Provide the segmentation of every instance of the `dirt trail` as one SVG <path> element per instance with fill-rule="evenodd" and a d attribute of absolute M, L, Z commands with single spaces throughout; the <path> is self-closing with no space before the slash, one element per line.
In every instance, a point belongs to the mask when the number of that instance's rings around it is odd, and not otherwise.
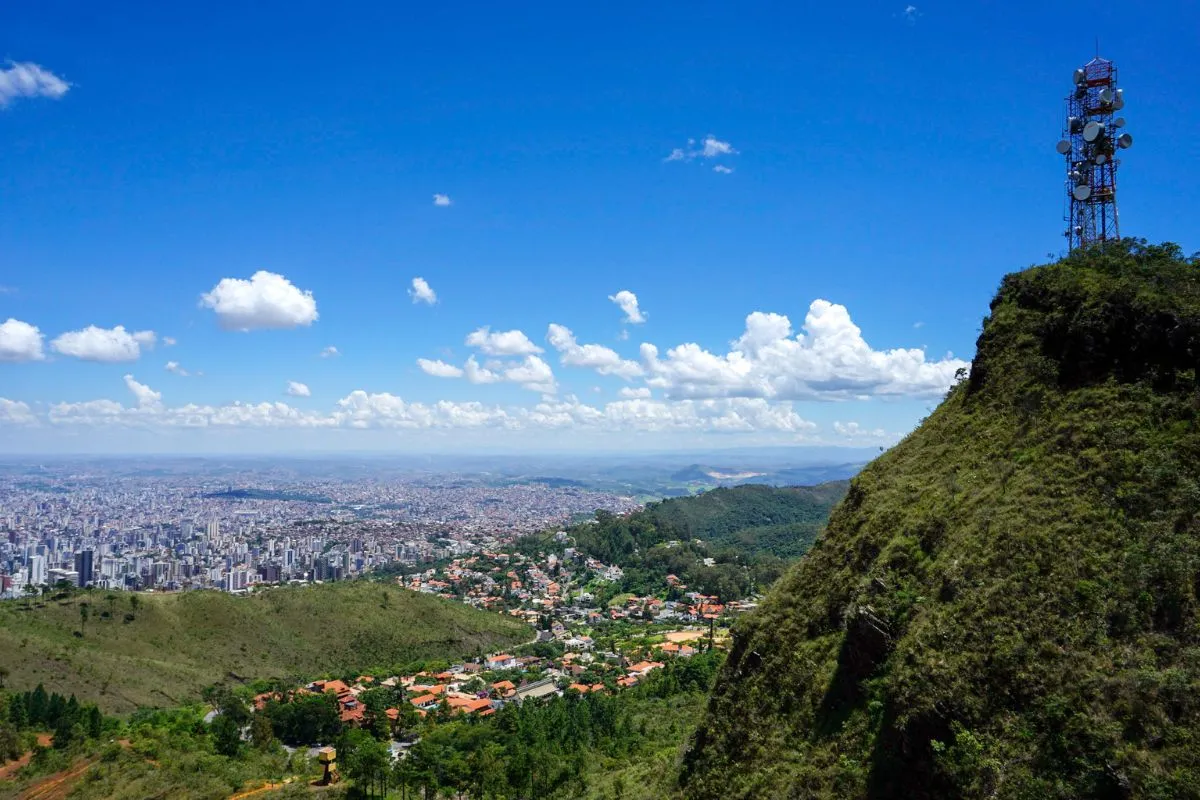
<path fill-rule="evenodd" d="M 281 788 L 293 781 L 291 777 L 280 783 L 268 783 L 262 786 L 252 790 L 245 791 L 232 795 L 228 800 L 244 800 L 266 792 Z"/>
<path fill-rule="evenodd" d="M 33 755 L 33 751 L 28 751 L 17 760 L 4 765 L 0 767 L 0 781 L 7 779 L 15 774 L 32 760 Z M 47 733 L 37 734 L 37 744 L 41 747 L 47 747 L 51 746 L 53 739 L 52 735 Z"/>
<path fill-rule="evenodd" d="M 30 787 L 20 796 L 19 800 L 64 800 L 89 768 L 95 763 L 95 759 L 85 759 L 68 770 L 54 774 Z"/>

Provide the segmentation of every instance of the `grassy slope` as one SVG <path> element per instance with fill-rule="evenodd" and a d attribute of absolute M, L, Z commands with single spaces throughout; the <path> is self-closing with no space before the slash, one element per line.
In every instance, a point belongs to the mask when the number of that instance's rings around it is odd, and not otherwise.
<path fill-rule="evenodd" d="M 88 593 L 94 613 L 82 638 L 75 637 L 80 618 L 76 605 L 54 603 L 26 612 L 24 600 L 0 603 L 0 664 L 10 669 L 9 687 L 21 691 L 43 682 L 49 691 L 73 693 L 110 711 L 123 712 L 139 706 L 172 706 L 195 699 L 201 687 L 234 675 L 244 678 L 310 676 L 325 672 L 343 673 L 420 659 L 452 658 L 527 641 L 531 631 L 520 622 L 436 598 L 365 582 L 274 588 L 243 598 L 213 591 L 140 596 L 141 607 L 133 623 L 122 622 L 130 607 L 129 595 L 119 593 L 112 621 L 97 618 L 109 605 L 103 592 Z"/>
<path fill-rule="evenodd" d="M 913 434 L 862 472 L 809 555 L 780 580 L 759 612 L 737 627 L 734 646 L 684 765 L 683 788 L 689 798 L 854 797 L 1197 797 L 1200 785 L 1200 432 L 1195 372 L 1200 358 L 1200 270 L 1168 250 L 1134 246 L 1132 254 L 1088 255 L 1007 277 L 985 324 L 972 374 Z"/>

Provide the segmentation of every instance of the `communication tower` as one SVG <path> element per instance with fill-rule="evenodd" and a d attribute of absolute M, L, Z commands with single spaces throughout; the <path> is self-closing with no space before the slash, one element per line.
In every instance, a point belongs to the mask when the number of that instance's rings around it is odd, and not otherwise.
<path fill-rule="evenodd" d="M 1066 191 L 1066 232 L 1071 250 L 1120 238 L 1116 197 L 1116 173 L 1121 161 L 1115 157 L 1118 151 L 1132 146 L 1132 136 L 1123 130 L 1127 121 L 1119 113 L 1125 105 L 1123 89 L 1119 88 L 1117 70 L 1112 62 L 1098 56 L 1073 72 L 1074 89 L 1065 99 L 1066 115 L 1062 138 L 1056 149 L 1065 158 L 1067 170 Z"/>

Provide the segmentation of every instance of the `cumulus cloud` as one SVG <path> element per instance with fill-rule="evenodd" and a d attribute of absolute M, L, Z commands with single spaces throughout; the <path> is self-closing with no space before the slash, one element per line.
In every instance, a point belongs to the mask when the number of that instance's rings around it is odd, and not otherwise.
<path fill-rule="evenodd" d="M 414 304 L 423 303 L 430 305 L 435 304 L 437 300 L 436 294 L 425 279 L 421 277 L 414 277 L 411 282 L 411 287 L 408 292 Z"/>
<path fill-rule="evenodd" d="M 914 24 L 921 15 L 919 9 L 914 5 L 911 4 L 906 6 L 902 14 L 903 19 L 909 24 Z"/>
<path fill-rule="evenodd" d="M 452 205 L 452 200 L 447 194 L 435 193 L 433 196 L 433 205 L 441 207 L 447 207 Z"/>
<path fill-rule="evenodd" d="M 0 397 L 0 425 L 8 424 L 15 425 L 37 425 L 37 419 L 31 410 L 29 405 L 21 401 L 15 401 Z"/>
<path fill-rule="evenodd" d="M 150 387 L 135 380 L 131 374 L 125 374 L 123 377 L 125 383 L 130 392 L 134 395 L 139 408 L 151 408 L 156 409 L 161 406 L 162 393 L 152 390 Z"/>
<path fill-rule="evenodd" d="M 872 350 L 844 306 L 820 299 L 813 301 L 806 316 L 803 333 L 793 336 L 789 318 L 775 313 L 754 312 L 747 317 L 745 331 L 726 354 L 716 355 L 691 342 L 670 349 L 663 359 L 654 345 L 642 344 L 642 357 L 649 387 L 664 389 L 671 398 L 758 397 L 782 400 L 807 399 L 845 399 L 868 396 L 937 396 L 953 384 L 956 370 L 970 367 L 968 362 L 948 356 L 940 360 L 928 360 L 921 349 Z"/>
<path fill-rule="evenodd" d="M 669 162 L 676 161 L 691 161 L 697 158 L 709 159 L 724 156 L 736 155 L 738 152 L 729 142 L 720 140 L 710 133 L 700 142 L 698 147 L 695 139 L 688 139 L 686 148 L 674 148 L 663 160 Z"/>
<path fill-rule="evenodd" d="M 417 362 L 422 371 L 432 376 L 444 378 L 463 378 L 464 370 L 458 367 L 440 360 L 432 360 L 419 358 Z"/>
<path fill-rule="evenodd" d="M 14 318 L 10 318 L 0 325 L 0 362 L 21 362 L 42 360 L 44 356 L 43 347 L 43 336 L 38 327 Z"/>
<path fill-rule="evenodd" d="M 262 329 L 287 329 L 310 325 L 318 319 L 317 305 L 312 292 L 299 289 L 282 275 L 260 270 L 249 279 L 223 278 L 212 290 L 201 297 L 201 306 L 212 309 L 217 315 L 220 326 L 228 330 L 246 331 Z"/>
<path fill-rule="evenodd" d="M 639 302 L 637 296 L 633 292 L 626 290 L 622 290 L 607 298 L 616 305 L 624 312 L 625 316 L 623 322 L 631 324 L 643 324 L 646 320 L 646 316 L 643 311 L 639 308 Z"/>
<path fill-rule="evenodd" d="M 759 432 L 786 435 L 791 440 L 809 440 L 817 426 L 800 416 L 789 402 L 772 403 L 760 398 L 735 398 L 700 400 L 657 401 L 646 398 L 627 398 L 598 406 L 586 404 L 573 395 L 560 399 L 547 396 L 531 407 L 506 408 L 475 402 L 411 403 L 395 395 L 357 390 L 338 401 L 329 413 L 303 412 L 285 403 L 235 403 L 223 406 L 191 405 L 164 407 L 158 393 L 126 376 L 126 382 L 136 399 L 137 405 L 130 408 L 110 399 L 52 405 L 44 417 L 49 424 L 63 426 L 111 426 L 149 428 L 208 428 L 212 427 L 312 429 L 319 428 L 390 428 L 406 430 L 487 428 L 516 431 L 569 429 L 605 433 L 631 433 L 682 432 L 738 434 Z M 38 425 L 38 417 L 23 403 L 0 401 L 0 419 Z"/>
<path fill-rule="evenodd" d="M 68 92 L 70 85 L 55 74 L 32 62 L 8 62 L 7 68 L 0 69 L 0 107 L 6 106 L 15 99 L 42 97 L 56 99 L 60 98 Z"/>
<path fill-rule="evenodd" d="M 181 377 L 186 377 L 191 374 L 176 361 L 168 361 L 165 365 L 164 370 Z"/>
<path fill-rule="evenodd" d="M 534 344 L 521 330 L 515 330 L 491 332 L 489 326 L 484 326 L 469 334 L 464 341 L 466 345 L 477 349 L 486 355 L 495 356 L 511 356 L 537 354 L 544 353 L 543 349 Z"/>
<path fill-rule="evenodd" d="M 338 348 L 334 346 L 327 346 L 320 352 L 319 356 L 322 358 L 329 358 L 336 357 L 340 355 Z"/>
<path fill-rule="evenodd" d="M 703 141 L 703 146 L 701 151 L 701 155 L 706 158 L 711 158 L 719 156 L 735 154 L 737 151 L 733 149 L 729 142 L 719 140 L 710 134 Z"/>
<path fill-rule="evenodd" d="M 554 394 L 558 389 L 553 371 L 549 364 L 537 356 L 529 355 L 519 362 L 490 361 L 482 366 L 473 354 L 461 368 L 440 360 L 418 359 L 417 364 L 426 374 L 443 378 L 464 378 L 472 384 L 516 383 L 529 390 L 545 394 Z"/>
<path fill-rule="evenodd" d="M 592 369 L 602 375 L 613 375 L 628 380 L 642 375 L 645 371 L 638 362 L 622 359 L 613 349 L 597 344 L 579 344 L 571 330 L 562 325 L 551 323 L 548 328 L 547 339 L 553 348 L 560 353 L 560 363 L 566 366 L 574 366 Z"/>
<path fill-rule="evenodd" d="M 861 439 L 880 440 L 888 438 L 887 432 L 881 428 L 869 429 L 854 421 L 848 422 L 834 421 L 833 428 L 836 433 L 844 437 L 851 439 Z"/>
<path fill-rule="evenodd" d="M 308 386 L 303 383 L 295 381 L 288 381 L 286 392 L 289 396 L 302 397 L 311 397 L 311 392 Z"/>
<path fill-rule="evenodd" d="M 123 326 L 119 325 L 111 329 L 103 329 L 91 324 L 86 328 L 61 334 L 51 342 L 52 349 L 64 355 L 87 361 L 110 363 L 134 361 L 140 357 L 143 349 L 153 349 L 157 337 L 153 331 L 128 332 Z"/>
<path fill-rule="evenodd" d="M 646 387 L 622 387 L 619 391 L 620 396 L 625 399 L 649 399 L 652 395 L 652 391 Z"/>
<path fill-rule="evenodd" d="M 163 346 L 173 346 L 177 344 L 177 340 L 173 337 L 165 336 L 162 340 Z"/>
<path fill-rule="evenodd" d="M 730 174 L 734 171 L 733 168 L 728 167 L 724 165 L 717 165 L 713 167 L 713 171 L 720 174 Z"/>

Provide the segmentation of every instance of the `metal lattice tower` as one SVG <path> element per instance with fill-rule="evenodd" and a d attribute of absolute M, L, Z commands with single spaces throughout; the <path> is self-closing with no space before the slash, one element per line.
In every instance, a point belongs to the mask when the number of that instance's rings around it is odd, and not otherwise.
<path fill-rule="evenodd" d="M 1116 197 L 1116 173 L 1121 161 L 1114 157 L 1118 150 L 1128 148 L 1132 143 L 1131 134 L 1122 131 L 1126 120 L 1116 114 L 1124 107 L 1123 90 L 1118 87 L 1117 71 L 1112 62 L 1098 56 L 1074 72 L 1074 90 L 1065 99 L 1066 115 L 1062 139 L 1056 148 L 1065 158 L 1067 169 L 1066 192 L 1066 232 L 1071 250 L 1120 238 Z"/>

